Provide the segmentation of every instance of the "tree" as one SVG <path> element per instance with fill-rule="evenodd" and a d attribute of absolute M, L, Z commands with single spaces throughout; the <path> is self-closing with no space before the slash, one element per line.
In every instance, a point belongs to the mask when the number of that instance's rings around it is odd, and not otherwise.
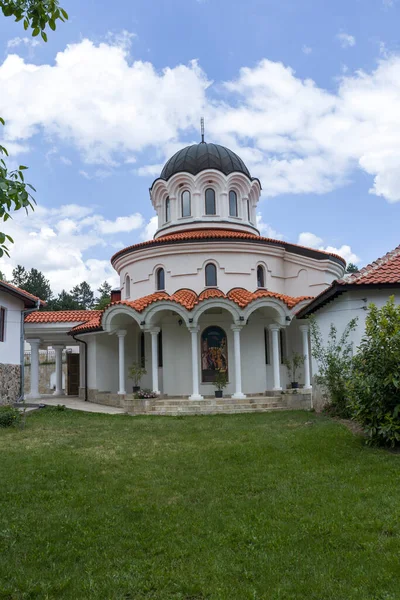
<path fill-rule="evenodd" d="M 366 322 L 365 333 L 353 362 L 352 377 L 348 385 L 349 403 L 354 417 L 363 427 L 368 437 L 366 442 L 372 445 L 386 445 L 391 446 L 400 445 L 400 305 L 396 305 L 392 295 L 386 304 L 379 309 L 376 305 L 370 304 Z"/>
<path fill-rule="evenodd" d="M 349 262 L 347 266 L 346 271 L 347 274 L 350 274 L 359 272 L 359 268 L 353 263 Z"/>
<path fill-rule="evenodd" d="M 4 274 L 0 271 L 0 281 L 8 283 L 7 282 L 7 280 Z"/>
<path fill-rule="evenodd" d="M 111 300 L 111 294 L 112 288 L 110 284 L 105 280 L 102 285 L 97 289 L 100 295 L 96 300 L 95 310 L 103 310 L 110 304 Z"/>
<path fill-rule="evenodd" d="M 48 310 L 54 311 L 69 310 L 78 310 L 81 308 L 79 304 L 73 296 L 69 293 L 62 289 L 62 292 L 55 298 L 51 300 L 46 308 Z"/>
<path fill-rule="evenodd" d="M 351 332 L 354 331 L 357 325 L 357 318 L 352 319 L 345 328 L 339 339 L 337 329 L 331 322 L 327 345 L 324 345 L 322 335 L 319 327 L 314 317 L 310 317 L 310 331 L 312 355 L 317 362 L 318 368 L 318 373 L 315 377 L 317 383 L 321 385 L 325 391 L 327 402 L 327 410 L 335 415 L 346 418 L 350 417 L 350 411 L 347 398 L 347 385 L 350 379 L 352 366 L 353 345 L 349 338 Z"/>
<path fill-rule="evenodd" d="M 51 300 L 52 296 L 52 292 L 49 280 L 47 280 L 42 272 L 34 268 L 32 268 L 28 273 L 27 279 L 22 289 L 24 289 L 28 292 L 47 302 Z"/>
<path fill-rule="evenodd" d="M 80 309 L 88 310 L 92 308 L 95 302 L 94 298 L 94 294 L 88 283 L 84 281 L 80 284 L 76 286 L 71 290 L 71 294 L 74 299 L 77 303 Z"/>
<path fill-rule="evenodd" d="M 23 266 L 19 265 L 16 265 L 18 266 L 14 268 L 12 272 L 12 284 L 22 289 L 24 289 L 24 285 L 26 284 L 28 276 L 28 274 L 26 270 Z"/>
<path fill-rule="evenodd" d="M 68 18 L 66 11 L 59 6 L 58 0 L 0 0 L 0 9 L 5 17 L 15 17 L 15 22 L 23 21 L 23 26 L 25 30 L 31 29 L 33 38 L 40 34 L 45 43 L 47 40 L 47 34 L 45 30 L 47 26 L 54 31 L 58 20 L 65 22 Z M 15 170 L 10 171 L 3 157 L 8 157 L 8 150 L 0 144 L 0 220 L 5 222 L 10 218 L 13 211 L 17 211 L 23 208 L 27 211 L 34 208 L 35 201 L 30 191 L 36 191 L 31 184 L 25 182 L 23 171 L 28 168 L 22 164 Z M 0 232 L 0 258 L 4 254 L 9 255 L 7 242 L 13 243 L 13 239 L 7 234 Z M 0 116 L 0 126 L 6 125 L 4 119 Z"/>

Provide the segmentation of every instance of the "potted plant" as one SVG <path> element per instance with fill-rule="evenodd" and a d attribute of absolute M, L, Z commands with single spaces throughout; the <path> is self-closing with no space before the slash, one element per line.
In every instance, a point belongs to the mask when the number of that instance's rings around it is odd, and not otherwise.
<path fill-rule="evenodd" d="M 215 393 L 215 397 L 218 398 L 222 398 L 223 396 L 223 389 L 227 386 L 228 380 L 227 374 L 226 370 L 219 369 L 218 371 L 217 369 L 216 375 L 214 380 L 214 384 L 216 388 Z"/>
<path fill-rule="evenodd" d="M 133 393 L 139 392 L 140 388 L 140 381 L 143 376 L 147 373 L 146 369 L 139 363 L 133 363 L 128 372 L 130 372 L 129 373 L 128 377 L 133 380 L 134 383 L 133 388 Z"/>
<path fill-rule="evenodd" d="M 302 364 L 304 363 L 305 357 L 299 353 L 293 351 L 291 358 L 286 358 L 284 363 L 288 370 L 289 375 L 291 382 L 291 388 L 296 390 L 299 386 L 296 376 L 297 371 Z"/>

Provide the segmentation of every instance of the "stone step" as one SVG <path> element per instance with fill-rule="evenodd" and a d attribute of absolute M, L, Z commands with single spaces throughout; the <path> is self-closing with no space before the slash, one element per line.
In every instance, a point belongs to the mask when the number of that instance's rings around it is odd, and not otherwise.
<path fill-rule="evenodd" d="M 154 414 L 219 414 L 260 412 L 278 410 L 286 410 L 287 408 L 281 404 L 276 403 L 273 405 L 270 404 L 266 405 L 265 404 L 250 406 L 243 405 L 221 406 L 210 406 L 198 407 L 194 406 L 190 407 L 153 407 L 151 412 Z"/>
<path fill-rule="evenodd" d="M 224 411 L 216 411 L 211 408 L 208 410 L 198 411 L 194 411 L 190 412 L 183 410 L 179 411 L 173 410 L 152 412 L 151 414 L 154 416 L 187 416 L 204 415 L 247 414 L 251 414 L 262 413 L 287 410 L 287 408 L 282 406 L 282 407 L 267 408 L 261 409 L 248 410 L 238 409 L 227 409 Z"/>
<path fill-rule="evenodd" d="M 223 398 L 199 400 L 192 401 L 187 399 L 181 400 L 177 399 L 173 400 L 167 400 L 163 399 L 155 400 L 154 406 L 217 406 L 223 406 L 235 404 L 236 405 L 252 405 L 260 403 L 274 403 L 279 402 L 279 398 L 272 396 L 269 397 L 261 396 L 257 398 L 234 399 L 230 398 Z"/>

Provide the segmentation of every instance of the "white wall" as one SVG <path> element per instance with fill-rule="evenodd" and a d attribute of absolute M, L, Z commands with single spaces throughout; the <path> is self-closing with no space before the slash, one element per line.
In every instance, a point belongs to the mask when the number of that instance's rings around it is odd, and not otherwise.
<path fill-rule="evenodd" d="M 349 291 L 342 294 L 320 309 L 315 314 L 315 318 L 321 331 L 324 343 L 328 342 L 329 331 L 332 321 L 337 328 L 339 337 L 342 334 L 347 324 L 354 318 L 358 318 L 357 326 L 355 330 L 351 335 L 350 339 L 353 343 L 355 353 L 365 331 L 365 322 L 368 312 L 366 309 L 370 303 L 375 303 L 378 307 L 382 307 L 387 301 L 390 296 L 394 294 L 396 303 L 400 303 L 400 297 L 399 290 L 382 289 L 380 290 L 361 290 Z M 316 362 L 312 358 L 312 370 L 313 374 L 318 372 Z"/>
<path fill-rule="evenodd" d="M 5 338 L 4 342 L 0 342 L 0 362 L 4 364 L 20 364 L 20 350 L 21 312 L 24 308 L 24 302 L 21 300 L 1 290 L 0 295 L 0 305 L 6 309 L 5 321 Z"/>

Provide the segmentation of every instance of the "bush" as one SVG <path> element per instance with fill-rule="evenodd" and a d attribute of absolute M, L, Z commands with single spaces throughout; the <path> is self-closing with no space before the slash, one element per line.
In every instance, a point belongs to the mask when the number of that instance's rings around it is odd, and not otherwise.
<path fill-rule="evenodd" d="M 16 426 L 20 423 L 21 419 L 21 414 L 19 410 L 9 405 L 0 406 L 0 427 L 7 427 Z"/>
<path fill-rule="evenodd" d="M 325 409 L 329 413 L 343 418 L 347 418 L 351 417 L 351 409 L 349 408 L 347 386 L 351 376 L 353 347 L 352 343 L 349 339 L 350 333 L 356 328 L 357 322 L 357 318 L 351 320 L 345 328 L 339 339 L 337 329 L 332 322 L 330 327 L 329 336 L 326 346 L 324 346 L 321 333 L 315 318 L 310 318 L 310 331 L 312 346 L 312 355 L 318 363 L 318 373 L 315 377 L 316 382 L 324 389 L 327 402 Z"/>
<path fill-rule="evenodd" d="M 157 394 L 151 390 L 149 389 L 141 389 L 135 394 L 135 398 L 138 399 L 147 399 L 156 398 L 157 396 Z"/>
<path fill-rule="evenodd" d="M 371 445 L 384 445 L 391 446 L 400 445 L 400 306 L 396 306 L 393 295 L 384 306 L 379 309 L 373 303 L 369 307 L 369 311 L 366 321 L 366 330 L 357 354 L 354 358 L 352 378 L 348 386 L 349 402 L 355 418 L 364 429 L 367 436 L 367 442 Z"/>

